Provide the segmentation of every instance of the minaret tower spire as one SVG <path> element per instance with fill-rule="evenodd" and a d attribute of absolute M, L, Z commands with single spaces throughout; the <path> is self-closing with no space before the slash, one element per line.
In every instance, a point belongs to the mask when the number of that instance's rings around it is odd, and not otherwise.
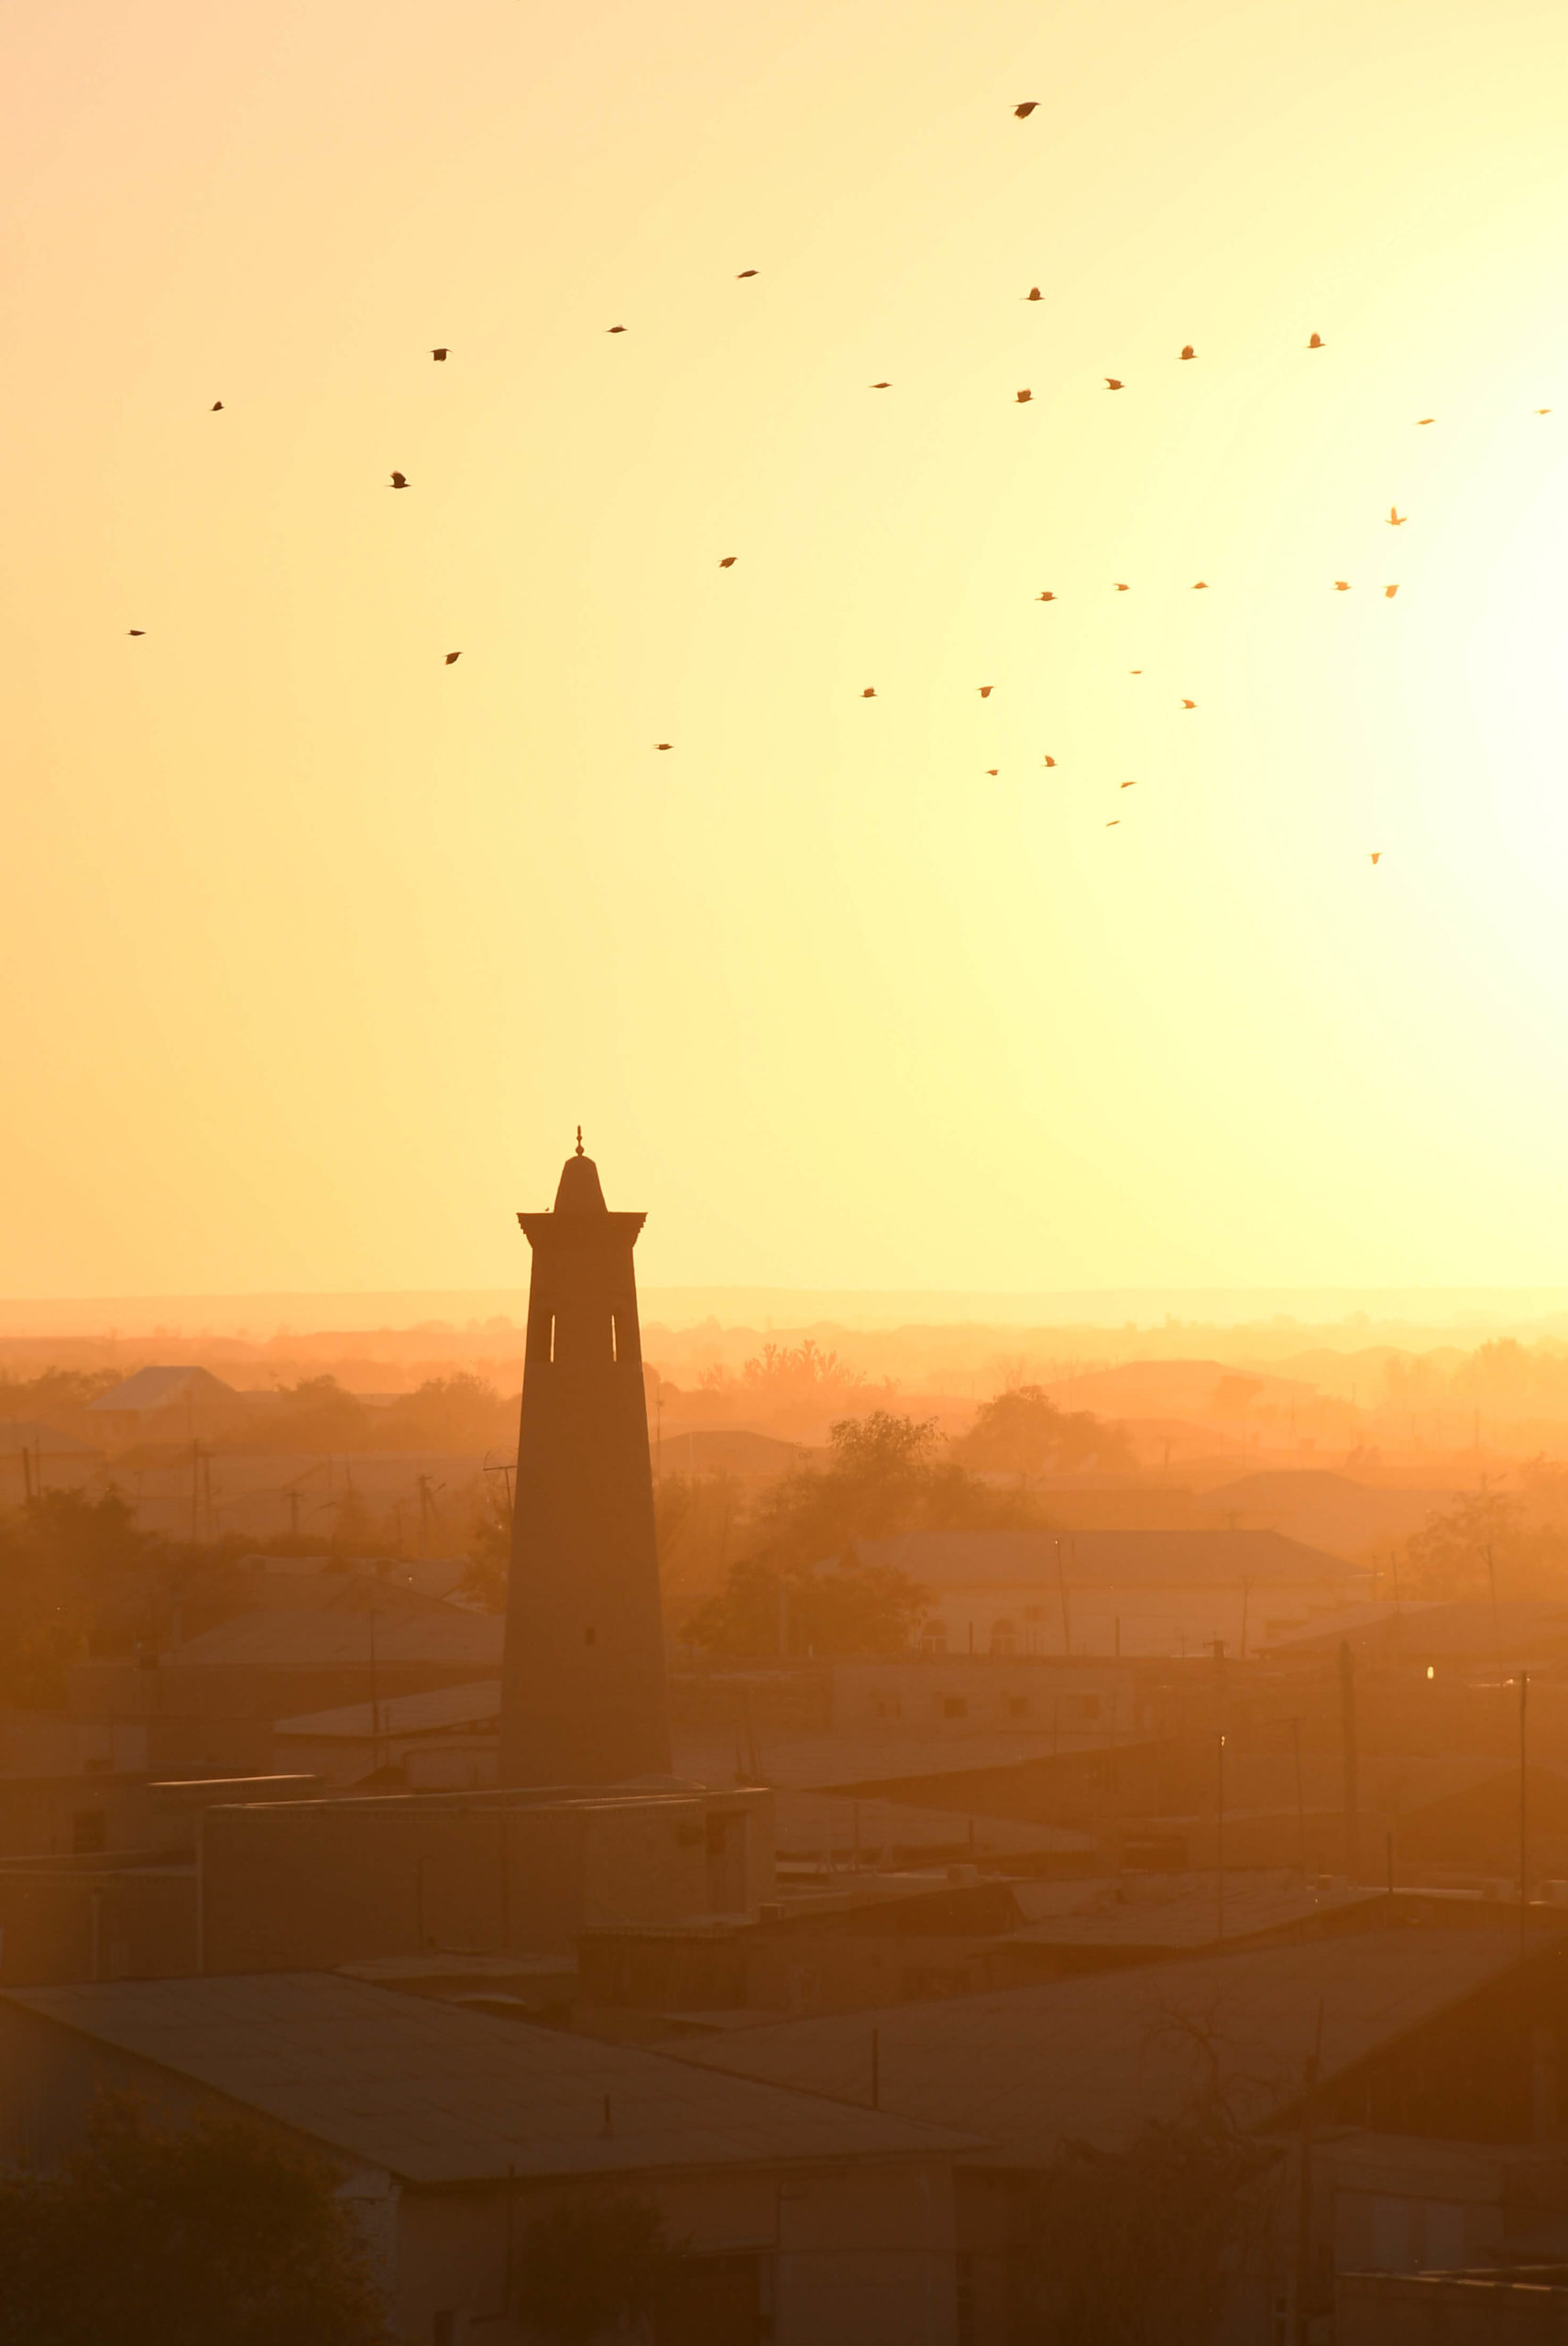
<path fill-rule="evenodd" d="M 671 1764 L 651 1470 L 632 1252 L 645 1215 L 608 1211 L 595 1162 L 584 1154 L 580 1125 L 575 1152 L 564 1166 L 553 1211 L 518 1214 L 532 1250 L 504 1668 L 500 1760 L 503 1785 L 602 1784 L 670 1770 Z"/>

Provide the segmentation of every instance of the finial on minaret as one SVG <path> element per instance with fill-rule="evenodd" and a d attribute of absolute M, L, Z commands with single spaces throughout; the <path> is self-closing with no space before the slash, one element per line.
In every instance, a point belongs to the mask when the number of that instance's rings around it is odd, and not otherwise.
<path fill-rule="evenodd" d="M 576 1127 L 576 1155 L 580 1157 L 585 1154 L 581 1126 L 579 1123 Z"/>

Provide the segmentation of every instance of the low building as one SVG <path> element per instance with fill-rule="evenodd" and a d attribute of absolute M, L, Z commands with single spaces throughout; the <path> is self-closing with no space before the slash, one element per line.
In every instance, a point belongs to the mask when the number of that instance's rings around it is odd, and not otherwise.
<path fill-rule="evenodd" d="M 331 2155 L 374 2250 L 398 2340 L 522 2346 L 529 2334 L 517 2283 L 517 2249 L 532 2221 L 584 2193 L 629 2192 L 653 2203 L 685 2255 L 667 2323 L 670 2336 L 726 2346 L 958 2346 L 952 2175 L 962 2135 L 807 2095 L 689 2068 L 648 2053 L 499 2019 L 340 1977 L 278 1975 L 12 1991 L 0 1997 L 0 2155 L 50 2166 L 75 2144 L 97 2095 L 133 2090 L 166 2121 L 242 2110 Z"/>
<path fill-rule="evenodd" d="M 247 1398 L 203 1366 L 186 1365 L 148 1365 L 87 1404 L 87 1416 L 110 1447 L 145 1442 L 170 1442 L 206 1440 L 237 1424 L 246 1413 Z"/>
<path fill-rule="evenodd" d="M 1114 1656 L 1196 1654 L 1219 1645 L 1240 1658 L 1374 1594 L 1370 1571 L 1336 1555 L 1268 1531 L 1218 1529 L 1061 1530 L 915 1531 L 856 1544 L 861 1562 L 895 1567 L 921 1584 L 929 1606 L 923 1636 L 928 1649 L 948 1654 Z"/>
<path fill-rule="evenodd" d="M 273 1730 L 280 1766 L 310 1769 L 332 1785 L 350 1785 L 388 1770 L 402 1776 L 410 1790 L 466 1790 L 496 1785 L 501 1690 L 499 1679 L 478 1681 L 277 1720 Z"/>

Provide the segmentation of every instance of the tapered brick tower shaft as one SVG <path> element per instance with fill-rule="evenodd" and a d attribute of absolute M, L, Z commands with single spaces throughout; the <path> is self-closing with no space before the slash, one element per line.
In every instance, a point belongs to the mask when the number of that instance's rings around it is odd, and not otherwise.
<path fill-rule="evenodd" d="M 518 1215 L 532 1250 L 505 1653 L 500 1759 L 502 1784 L 558 1785 L 608 1782 L 669 1771 L 671 1763 L 652 1496 L 633 1258 L 644 1214 L 608 1212 L 594 1162 L 583 1156 L 580 1131 L 576 1154 L 565 1165 L 553 1211 Z"/>

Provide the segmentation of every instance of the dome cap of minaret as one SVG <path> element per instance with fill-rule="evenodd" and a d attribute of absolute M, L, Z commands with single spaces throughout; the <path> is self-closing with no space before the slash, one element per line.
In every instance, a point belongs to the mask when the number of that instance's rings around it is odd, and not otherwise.
<path fill-rule="evenodd" d="M 595 1161 L 584 1155 L 581 1128 L 579 1124 L 575 1154 L 565 1160 L 554 1200 L 554 1212 L 606 1212 L 607 1209 Z"/>

